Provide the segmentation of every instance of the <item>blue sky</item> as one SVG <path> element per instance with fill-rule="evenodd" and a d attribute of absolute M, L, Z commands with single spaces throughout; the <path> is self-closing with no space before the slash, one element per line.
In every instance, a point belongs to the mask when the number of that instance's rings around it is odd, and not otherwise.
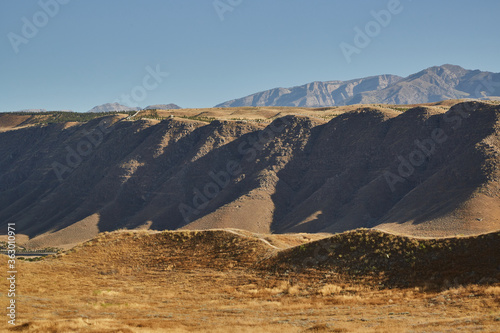
<path fill-rule="evenodd" d="M 100 104 L 117 101 L 124 102 L 123 95 L 133 96 L 133 104 L 144 106 L 152 104 L 175 103 L 183 107 L 210 107 L 225 101 L 275 87 L 289 87 L 313 81 L 344 80 L 380 74 L 394 74 L 405 76 L 431 66 L 449 63 L 472 69 L 500 72 L 500 39 L 498 33 L 498 18 L 500 14 L 500 1 L 481 1 L 449 0 L 445 1 L 415 0 L 401 0 L 393 15 L 377 27 L 368 23 L 375 20 L 370 11 L 379 12 L 397 4 L 397 0 L 382 1 L 298 0 L 215 0 L 220 12 L 215 9 L 214 0 L 51 0 L 29 1 L 5 0 L 0 3 L 0 112 L 36 107 L 51 110 L 67 109 L 82 112 Z M 358 47 L 358 53 L 352 53 L 348 62 L 340 47 L 343 42 L 355 47 L 355 26 L 364 31 L 368 24 L 372 29 L 369 45 Z M 149 73 L 157 69 L 162 73 L 156 80 Z M 34 25 L 36 33 L 24 26 Z"/>

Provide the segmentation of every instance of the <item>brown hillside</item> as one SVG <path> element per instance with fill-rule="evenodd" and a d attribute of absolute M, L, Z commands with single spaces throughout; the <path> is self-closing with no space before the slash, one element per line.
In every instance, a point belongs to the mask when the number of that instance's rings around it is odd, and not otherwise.
<path fill-rule="evenodd" d="M 395 235 L 367 229 L 358 229 L 334 235 L 324 235 L 307 240 L 304 234 L 270 235 L 253 233 L 235 229 L 150 232 L 146 231 L 126 231 L 106 232 L 67 251 L 51 257 L 46 260 L 61 260 L 68 264 L 86 264 L 90 262 L 93 269 L 105 271 L 112 269 L 133 272 L 189 271 L 208 268 L 219 271 L 246 270 L 276 274 L 292 275 L 296 278 L 324 276 L 325 272 L 336 275 L 327 283 L 335 283 L 334 279 L 338 281 L 360 281 L 382 287 L 413 287 L 418 286 L 437 289 L 460 285 L 498 283 L 500 279 L 500 232 L 467 237 L 436 239 L 421 239 Z"/>
<path fill-rule="evenodd" d="M 499 132 L 500 106 L 481 102 L 467 102 L 453 105 L 450 109 L 446 103 L 414 107 L 404 112 L 393 106 L 357 106 L 313 109 L 297 108 L 250 108 L 187 110 L 158 111 L 136 116 L 155 119 L 128 119 L 126 115 L 113 115 L 84 122 L 57 123 L 69 114 L 32 116 L 29 127 L 18 126 L 11 116 L 4 126 L 17 129 L 0 133 L 0 222 L 15 222 L 18 232 L 30 236 L 29 246 L 69 246 L 91 238 L 101 231 L 112 231 L 120 228 L 157 230 L 225 228 L 238 228 L 260 233 L 311 232 L 338 232 L 362 227 L 377 228 L 401 234 L 432 237 L 478 234 L 500 229 L 500 202 L 499 169 L 500 155 Z M 210 120 L 214 116 L 222 118 L 225 111 L 225 118 L 240 118 L 244 120 Z M 55 123 L 37 123 L 42 116 Z M 248 121 L 255 116 L 259 121 Z"/>
<path fill-rule="evenodd" d="M 33 332 L 212 332 L 370 332 L 409 331 L 420 332 L 456 330 L 498 332 L 500 292 L 499 232 L 476 237 L 454 238 L 439 241 L 408 238 L 367 230 L 357 230 L 320 239 L 311 234 L 311 242 L 305 242 L 306 234 L 267 235 L 238 230 L 206 230 L 202 231 L 119 231 L 103 233 L 71 250 L 33 262 L 18 259 L 16 279 L 16 327 L 4 323 L 0 331 Z M 5 278 L 0 281 L 0 289 L 9 290 L 9 281 Z M 7 266 L 7 256 L 0 256 L 0 265 Z M 0 305 L 6 307 L 9 300 L 5 293 Z M 265 242 L 283 245 L 278 248 Z"/>
<path fill-rule="evenodd" d="M 482 284 L 500 282 L 500 232 L 491 233 L 473 237 L 467 237 L 436 239 L 422 239 L 399 236 L 373 230 L 359 229 L 336 235 L 281 251 L 277 255 L 258 263 L 260 268 L 283 273 L 291 271 L 295 274 L 314 273 L 329 271 L 360 280 L 376 281 L 381 285 L 405 287 L 420 286 L 439 288 L 453 285 Z"/>

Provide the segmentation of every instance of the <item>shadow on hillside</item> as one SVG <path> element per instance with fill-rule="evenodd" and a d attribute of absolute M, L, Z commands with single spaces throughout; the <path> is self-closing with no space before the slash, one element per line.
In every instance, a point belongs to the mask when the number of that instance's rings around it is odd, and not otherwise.
<path fill-rule="evenodd" d="M 485 154 L 476 144 L 494 132 L 495 112 L 484 111 L 475 113 L 455 130 L 442 114 L 431 114 L 424 108 L 415 108 L 393 118 L 376 109 L 365 108 L 333 119 L 328 124 L 314 125 L 305 118 L 289 116 L 275 120 L 274 127 L 288 121 L 287 133 L 278 133 L 252 154 L 249 149 L 264 136 L 264 129 L 245 123 L 225 123 L 218 121 L 189 128 L 186 122 L 169 120 L 147 127 L 144 122 L 120 122 L 96 149 L 60 183 L 51 168 L 51 162 L 65 160 L 67 153 L 65 146 L 76 147 L 84 131 L 96 127 L 96 121 L 62 131 L 54 126 L 18 130 L 13 133 L 1 133 L 5 146 L 0 151 L 11 151 L 12 156 L 2 155 L 0 181 L 2 188 L 0 218 L 5 223 L 16 221 L 20 231 L 32 237 L 50 230 L 57 231 L 98 212 L 100 216 L 99 231 L 137 227 L 149 223 L 151 229 L 176 229 L 216 211 L 225 205 L 246 197 L 252 190 L 262 188 L 269 192 L 275 208 L 270 229 L 278 233 L 294 231 L 340 231 L 363 227 L 372 227 L 384 222 L 398 222 L 413 221 L 417 224 L 447 216 L 458 209 L 486 180 L 483 168 Z M 391 190 L 383 172 L 398 173 L 398 156 L 408 157 L 415 149 L 415 140 L 427 140 L 435 129 L 442 129 L 448 137 L 423 164 Z M 209 184 L 217 184 L 210 172 L 218 174 L 226 169 L 230 160 L 242 168 L 232 176 L 229 183 L 216 189 L 217 194 L 202 207 L 194 207 L 193 198 Z M 186 218 L 180 210 L 182 204 L 201 209 Z M 172 142 L 163 147 L 166 133 L 171 135 Z M 238 138 L 225 144 L 228 137 Z M 28 146 L 20 145 L 19 142 L 33 143 Z"/>
<path fill-rule="evenodd" d="M 332 120 L 309 142 L 304 154 L 296 155 L 278 175 L 279 180 L 273 202 L 285 202 L 284 208 L 275 212 L 272 229 L 277 232 L 340 232 L 362 227 L 373 227 L 383 222 L 401 222 L 413 221 L 414 225 L 445 217 L 458 210 L 487 179 L 481 168 L 486 156 L 477 150 L 476 144 L 495 131 L 490 127 L 494 122 L 493 113 L 473 114 L 467 122 L 455 131 L 442 114 L 430 115 L 424 119 L 425 108 L 415 108 L 396 117 L 377 122 L 373 121 L 374 114 L 338 117 Z M 450 138 L 436 147 L 435 151 L 403 181 L 397 183 L 393 192 L 385 178 L 385 172 L 389 171 L 396 175 L 399 163 L 397 156 L 408 156 L 416 150 L 415 140 L 422 141 L 432 137 L 432 131 L 437 128 L 443 130 Z M 347 120 L 351 124 L 342 127 Z M 318 212 L 322 213 L 312 218 Z"/>

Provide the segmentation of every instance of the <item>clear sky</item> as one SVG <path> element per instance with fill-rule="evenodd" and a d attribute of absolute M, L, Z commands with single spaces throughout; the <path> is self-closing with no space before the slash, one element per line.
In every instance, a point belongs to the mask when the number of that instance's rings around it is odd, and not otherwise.
<path fill-rule="evenodd" d="M 82 112 L 100 104 L 117 101 L 126 104 L 126 94 L 129 106 L 174 103 L 184 107 L 211 107 L 219 103 L 271 88 L 295 86 L 313 81 L 344 80 L 380 74 L 394 74 L 405 76 L 431 66 L 449 63 L 472 69 L 500 72 L 500 43 L 498 21 L 500 14 L 500 0 L 445 0 L 441 1 L 421 0 L 396 0 L 373 1 L 307 0 L 46 0 L 35 1 L 2 0 L 0 6 L 0 111 L 39 108 L 50 110 L 69 109 Z M 368 26 L 371 35 L 369 45 L 362 39 L 355 45 L 356 26 L 363 32 Z M 351 53 L 349 63 L 340 48 L 342 42 L 357 48 L 357 53 Z M 389 19 L 382 15 L 377 24 L 371 12 L 394 11 Z"/>

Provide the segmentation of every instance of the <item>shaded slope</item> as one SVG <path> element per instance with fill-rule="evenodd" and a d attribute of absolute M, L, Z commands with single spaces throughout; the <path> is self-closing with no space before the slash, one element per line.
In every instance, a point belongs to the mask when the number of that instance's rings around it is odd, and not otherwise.
<path fill-rule="evenodd" d="M 117 123 L 99 146 L 70 173 L 65 173 L 63 181 L 58 180 L 51 164 L 55 161 L 64 163 L 68 147 L 75 149 L 85 132 L 94 130 L 97 124 L 92 122 L 63 132 L 50 126 L 31 130 L 51 133 L 47 136 L 37 135 L 38 144 L 29 149 L 38 152 L 28 160 L 15 161 L 10 165 L 11 172 L 2 178 L 9 189 L 2 192 L 2 215 L 17 222 L 18 229 L 32 236 L 48 231 L 60 230 L 99 212 L 98 230 L 112 230 L 124 227 L 132 228 L 155 221 L 153 227 L 159 229 L 174 229 L 183 224 L 178 210 L 179 198 L 184 188 L 178 183 L 183 177 L 187 165 L 244 132 L 256 130 L 254 125 L 228 123 L 224 126 L 190 121 L 167 120 L 161 123 L 146 121 Z M 18 182 L 10 183 L 6 177 L 19 177 Z M 15 135 L 14 142 L 20 139 Z M 222 136 L 218 131 L 225 131 Z M 65 144 L 60 145 L 61 138 Z M 61 135 L 67 136 L 65 141 Z"/>
<path fill-rule="evenodd" d="M 309 272 L 333 272 L 358 278 L 367 277 L 387 285 L 404 287 L 415 286 L 424 286 L 432 288 L 448 287 L 452 285 L 483 283 L 497 283 L 500 279 L 500 232 L 473 237 L 438 239 L 418 239 L 393 235 L 377 231 L 360 229 L 340 234 L 334 236 L 281 251 L 276 255 L 258 263 L 259 268 L 281 273 L 292 271 L 305 274 Z"/>
<path fill-rule="evenodd" d="M 500 229 L 498 185 L 499 165 L 498 127 L 499 110 L 481 103 L 469 103 L 456 105 L 446 114 L 427 108 L 415 108 L 398 116 L 369 109 L 337 117 L 324 126 L 321 137 L 316 141 L 329 144 L 315 144 L 310 155 L 300 160 L 292 161 L 279 176 L 284 185 L 279 186 L 275 197 L 288 196 L 288 207 L 275 217 L 273 228 L 278 231 L 322 231 L 337 232 L 359 227 L 371 227 L 388 222 L 406 223 L 405 228 L 396 228 L 391 224 L 384 224 L 384 228 L 410 234 L 435 236 L 449 235 L 452 230 L 459 235 Z M 393 190 L 386 178 L 388 171 L 395 177 L 399 176 L 400 156 L 406 160 L 414 151 L 421 151 L 414 142 L 428 140 L 437 129 L 447 136 L 441 144 L 435 144 L 431 155 L 417 154 L 423 158 L 418 167 L 412 167 L 411 173 L 393 183 Z M 489 201 L 492 208 L 477 215 L 469 208 L 466 215 L 457 213 L 473 196 L 482 202 Z M 299 182 L 291 191 L 288 185 L 292 180 Z"/>
<path fill-rule="evenodd" d="M 331 282 L 363 280 L 381 287 L 405 287 L 424 286 L 428 288 L 440 288 L 461 285 L 498 283 L 500 276 L 500 232 L 471 237 L 436 239 L 421 239 L 398 236 L 372 230 L 358 229 L 281 250 L 275 249 L 251 234 L 245 236 L 222 230 L 188 231 L 168 231 L 159 233 L 137 232 L 121 232 L 105 233 L 68 251 L 59 260 L 75 264 L 88 264 L 105 274 L 116 274 L 113 270 L 140 272 L 177 271 L 195 271 L 199 269 L 211 269 L 219 271 L 246 270 L 287 276 L 291 279 L 310 276 L 310 283 L 320 276 L 323 283 Z"/>
<path fill-rule="evenodd" d="M 104 233 L 70 250 L 61 260 L 79 263 L 92 262 L 106 272 L 112 267 L 118 267 L 122 269 L 131 268 L 138 271 L 151 270 L 161 271 L 168 270 L 194 270 L 198 268 L 210 268 L 218 270 L 225 270 L 251 267 L 256 262 L 272 255 L 276 250 L 253 237 L 239 236 L 227 231 L 219 230 L 208 230 L 204 231 L 179 231 L 155 233 L 141 232 L 122 232 Z"/>
<path fill-rule="evenodd" d="M 232 151 L 213 171 L 218 172 L 225 170 L 228 161 L 235 161 L 240 168 L 231 180 L 205 208 L 201 208 L 200 213 L 192 216 L 197 220 L 185 227 L 190 229 L 231 227 L 249 230 L 257 232 L 270 232 L 270 225 L 273 219 L 274 209 L 281 204 L 272 198 L 276 185 L 279 181 L 278 174 L 294 156 L 300 154 L 305 148 L 306 143 L 313 134 L 313 130 L 320 122 L 305 117 L 287 116 L 277 120 L 264 129 L 241 138 L 232 144 Z M 194 168 L 202 172 L 206 172 L 203 167 L 199 169 L 195 162 Z M 204 185 L 214 183 L 209 178 Z M 205 165 L 204 161 L 200 161 L 202 166 Z M 198 185 L 198 189 L 204 188 Z M 202 215 L 199 219 L 197 215 Z"/>
<path fill-rule="evenodd" d="M 438 236 L 481 233 L 500 229 L 500 203 L 499 170 L 500 156 L 499 129 L 500 107 L 488 103 L 469 102 L 455 105 L 444 114 L 444 106 L 415 107 L 403 113 L 380 107 L 364 107 L 339 115 L 328 122 L 301 116 L 288 116 L 276 119 L 271 124 L 237 121 L 213 121 L 209 123 L 185 119 L 128 121 L 121 115 L 99 118 L 83 123 L 36 126 L 0 133 L 0 219 L 3 224 L 15 221 L 19 233 L 30 235 L 32 246 L 67 245 L 93 237 L 98 232 L 125 228 L 178 229 L 236 228 L 259 232 L 338 232 L 361 227 L 376 227 L 409 235 Z M 97 130 L 106 132 L 78 164 L 58 179 L 53 162 L 67 164 L 68 152 L 77 150 L 88 138 L 88 133 Z M 409 172 L 399 173 L 401 158 L 408 160 L 417 151 L 423 159 Z M 415 142 L 427 142 L 437 130 L 441 139 L 427 155 Z"/>

